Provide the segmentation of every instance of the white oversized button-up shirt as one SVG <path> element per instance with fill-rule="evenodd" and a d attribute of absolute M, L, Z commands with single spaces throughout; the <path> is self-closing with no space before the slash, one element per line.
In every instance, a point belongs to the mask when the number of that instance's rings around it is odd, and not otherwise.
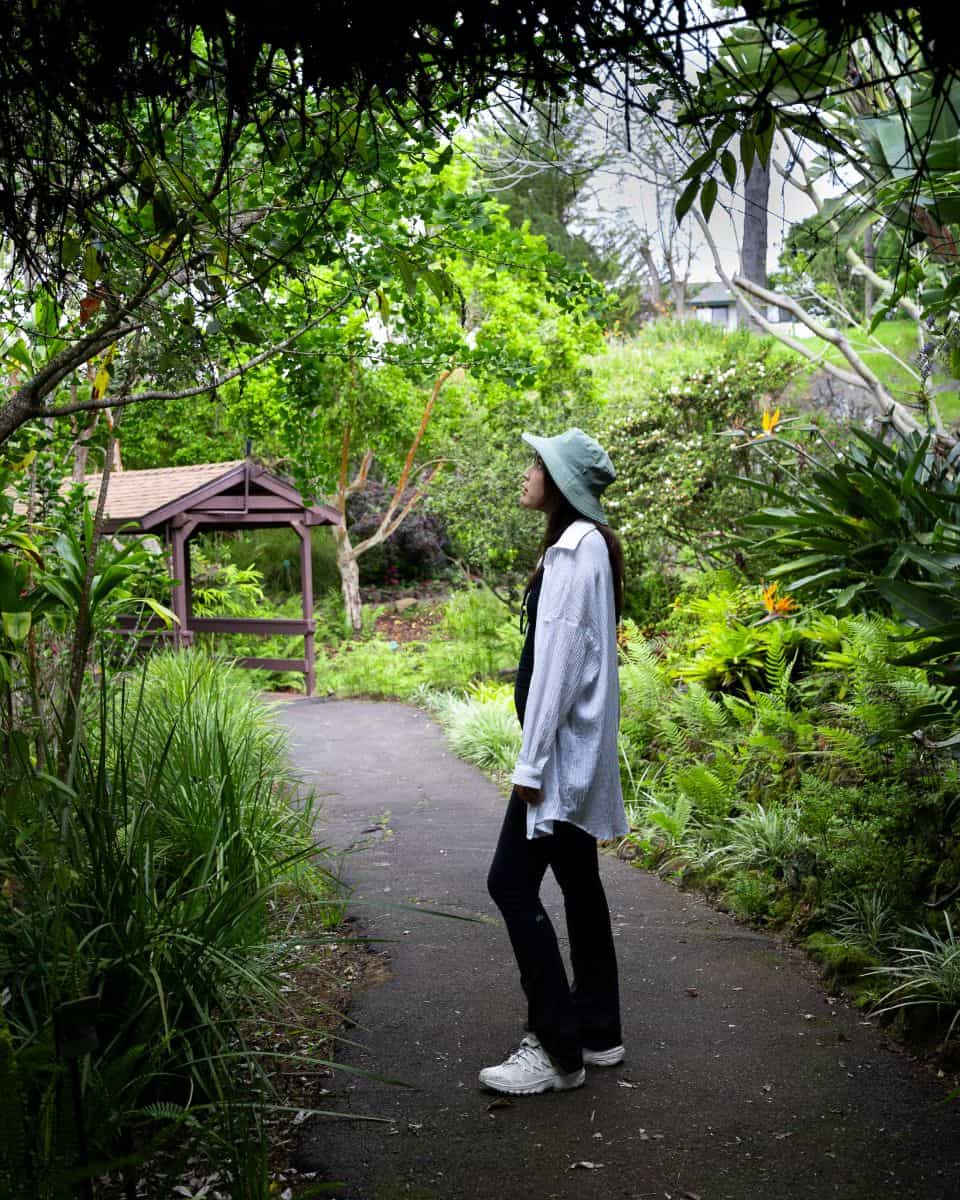
<path fill-rule="evenodd" d="M 524 719 L 522 746 L 511 782 L 542 790 L 541 803 L 527 807 L 527 838 L 551 834 L 558 819 L 579 826 L 600 840 L 622 837 L 629 831 L 623 807 L 618 758 L 619 688 L 613 580 L 606 543 L 592 521 L 574 521 L 546 553 L 534 635 L 534 665 Z"/>

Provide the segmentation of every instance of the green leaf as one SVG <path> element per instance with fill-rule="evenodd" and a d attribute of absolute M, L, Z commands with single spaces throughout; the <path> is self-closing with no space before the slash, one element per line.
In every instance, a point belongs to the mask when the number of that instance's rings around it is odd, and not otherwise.
<path fill-rule="evenodd" d="M 696 178 L 704 172 L 715 160 L 715 149 L 708 149 L 694 160 L 683 174 L 680 180 L 688 180 Z"/>
<path fill-rule="evenodd" d="M 22 642 L 27 636 L 31 628 L 32 616 L 30 610 L 11 612 L 3 611 L 2 616 L 2 624 L 5 635 L 14 643 Z"/>
<path fill-rule="evenodd" d="M 847 587 L 835 595 L 833 602 L 835 607 L 839 609 L 843 609 L 847 607 L 855 596 L 867 586 L 865 582 L 860 582 Z"/>
<path fill-rule="evenodd" d="M 682 221 L 684 217 L 692 205 L 700 188 L 701 180 L 698 178 L 691 181 L 687 186 L 677 202 L 676 207 L 676 218 L 678 222 Z"/>
<path fill-rule="evenodd" d="M 832 556 L 820 553 L 803 556 L 786 563 L 779 564 L 768 572 L 771 578 L 793 573 L 800 570 L 804 570 L 812 566 L 818 566 L 832 561 Z"/>
<path fill-rule="evenodd" d="M 102 272 L 98 253 L 96 247 L 89 243 L 84 251 L 82 273 L 85 281 L 91 284 L 96 283 Z"/>
<path fill-rule="evenodd" d="M 146 605 L 157 616 L 161 619 L 168 628 L 172 628 L 175 623 L 179 623 L 179 619 L 172 610 L 149 597 L 139 597 L 136 602 Z"/>
<path fill-rule="evenodd" d="M 701 207 L 705 221 L 709 221 L 717 198 L 718 188 L 717 180 L 711 177 L 706 180 L 703 186 L 701 194 Z"/>
<path fill-rule="evenodd" d="M 410 260 L 404 255 L 400 253 L 396 253 L 394 257 L 400 275 L 407 292 L 411 297 L 416 293 L 416 278 Z"/>
<path fill-rule="evenodd" d="M 23 339 L 19 339 L 6 349 L 6 353 L 7 357 L 27 369 L 32 371 L 32 363 L 28 349 Z"/>
<path fill-rule="evenodd" d="M 735 186 L 737 175 L 737 165 L 734 156 L 729 149 L 724 149 L 721 156 L 721 168 L 727 184 L 731 189 Z"/>
<path fill-rule="evenodd" d="M 446 272 L 438 270 L 427 270 L 423 274 L 425 280 L 433 293 L 441 304 L 447 301 L 454 293 L 454 287 L 452 279 Z"/>
<path fill-rule="evenodd" d="M 960 553 L 940 553 L 932 552 L 924 547 L 908 543 L 900 548 L 903 556 L 925 568 L 935 575 L 955 572 L 960 565 Z"/>
<path fill-rule="evenodd" d="M 792 581 L 791 586 L 792 590 L 799 591 L 808 586 L 816 582 L 821 582 L 832 578 L 841 577 L 848 573 L 844 568 L 831 568 L 831 569 L 820 572 Z"/>
<path fill-rule="evenodd" d="M 80 255 L 82 244 L 79 238 L 71 234 L 64 234 L 61 245 L 61 262 L 64 268 L 69 268 L 76 262 Z"/>
<path fill-rule="evenodd" d="M 749 130 L 745 130 L 741 133 L 740 142 L 740 157 L 744 172 L 745 177 L 749 176 L 752 168 L 755 156 L 756 150 L 755 140 L 753 135 Z"/>
<path fill-rule="evenodd" d="M 878 579 L 874 581 L 877 590 L 891 606 L 909 620 L 925 628 L 948 621 L 953 612 L 952 606 L 946 602 L 941 588 L 931 588 L 898 580 Z"/>
<path fill-rule="evenodd" d="M 230 329 L 233 334 L 242 341 L 257 345 L 261 340 L 259 332 L 251 325 L 247 322 L 243 320 L 236 320 L 230 325 Z"/>

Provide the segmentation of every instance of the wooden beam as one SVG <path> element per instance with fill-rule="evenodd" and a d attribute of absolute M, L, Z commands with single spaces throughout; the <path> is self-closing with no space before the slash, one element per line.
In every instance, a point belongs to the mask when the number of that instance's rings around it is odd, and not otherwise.
<path fill-rule="evenodd" d="M 311 526 L 320 525 L 338 525 L 342 523 L 342 517 L 336 509 L 326 505 L 316 505 L 305 510 L 304 514 L 307 524 Z"/>
<path fill-rule="evenodd" d="M 196 633 L 239 633 L 268 636 L 277 634 L 305 636 L 314 632 L 315 625 L 314 619 L 213 617 L 211 618 L 193 618 L 189 627 Z"/>
<path fill-rule="evenodd" d="M 287 498 L 274 495 L 264 495 L 253 493 L 246 497 L 242 494 L 213 496 L 191 503 L 188 511 L 193 514 L 215 512 L 233 513 L 235 511 L 278 510 L 299 516 L 303 510 L 302 506 L 294 504 Z"/>
<path fill-rule="evenodd" d="M 166 503 L 139 518 L 144 529 L 151 529 L 164 524 L 202 500 L 228 489 L 235 484 L 242 483 L 245 465 L 241 464 L 226 472 L 221 476 Z"/>
<path fill-rule="evenodd" d="M 184 593 L 186 618 L 185 627 L 188 631 L 193 628 L 193 588 L 190 538 L 188 533 L 184 540 Z"/>
<path fill-rule="evenodd" d="M 233 660 L 234 665 L 244 668 L 272 670 L 277 671 L 287 670 L 300 672 L 306 674 L 307 666 L 304 658 L 266 658 L 246 657 Z"/>
<path fill-rule="evenodd" d="M 302 510 L 287 510 L 273 511 L 252 511 L 245 513 L 238 511 L 219 515 L 214 513 L 199 511 L 183 514 L 190 518 L 196 527 L 205 531 L 210 530 L 222 531 L 245 528 L 269 528 L 279 526 L 290 525 L 292 521 L 302 517 Z"/>

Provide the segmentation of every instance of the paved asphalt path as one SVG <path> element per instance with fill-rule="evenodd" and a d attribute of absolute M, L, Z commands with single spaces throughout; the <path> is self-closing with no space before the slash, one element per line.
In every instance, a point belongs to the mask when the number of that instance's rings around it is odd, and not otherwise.
<path fill-rule="evenodd" d="M 318 1105 L 345 1115 L 302 1125 L 297 1165 L 343 1185 L 329 1193 L 341 1200 L 551 1200 L 555 1198 L 753 1200 L 839 1197 L 843 1200 L 960 1200 L 960 1105 L 944 1103 L 945 1087 L 886 1043 L 882 1031 L 821 991 L 802 957 L 648 874 L 605 855 L 603 871 L 618 946 L 627 1058 L 619 1068 L 588 1069 L 587 1084 L 577 1091 L 514 1099 L 504 1104 L 477 1086 L 477 1070 L 504 1057 L 521 1036 L 523 1003 L 506 933 L 486 892 L 485 877 L 505 803 L 492 783 L 451 754 L 439 729 L 421 712 L 399 704 L 302 700 L 281 707 L 297 764 L 323 799 L 322 839 L 350 853 L 344 871 L 356 889 L 353 910 L 386 962 L 385 981 L 357 996 L 339 1059 L 411 1086 L 402 1088 L 339 1070 Z M 559 893 L 550 877 L 544 900 L 563 932 Z M 386 904 L 433 908 L 474 921 L 451 920 Z"/>

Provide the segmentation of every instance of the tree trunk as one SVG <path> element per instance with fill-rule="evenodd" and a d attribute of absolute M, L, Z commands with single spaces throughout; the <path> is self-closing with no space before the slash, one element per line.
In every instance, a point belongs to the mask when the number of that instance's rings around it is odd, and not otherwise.
<path fill-rule="evenodd" d="M 648 242 L 644 242 L 640 248 L 640 252 L 648 271 L 649 279 L 649 288 L 651 305 L 659 316 L 664 312 L 662 293 L 662 286 L 655 258 Z"/>
<path fill-rule="evenodd" d="M 671 302 L 674 320 L 685 320 L 687 315 L 686 308 L 686 291 L 687 279 L 679 275 L 675 267 L 672 254 L 668 253 L 665 258 L 669 274 Z"/>
<path fill-rule="evenodd" d="M 340 577 L 348 629 L 355 635 L 362 633 L 362 612 L 359 579 L 359 571 L 358 560 L 348 533 L 344 526 L 336 530 L 336 560 Z"/>
<path fill-rule="evenodd" d="M 764 288 L 767 284 L 768 203 L 769 199 L 770 173 L 769 164 L 766 168 L 756 157 L 745 185 L 744 196 L 744 212 L 740 275 Z M 742 305 L 738 304 L 740 323 L 752 328 L 758 328 Z"/>

